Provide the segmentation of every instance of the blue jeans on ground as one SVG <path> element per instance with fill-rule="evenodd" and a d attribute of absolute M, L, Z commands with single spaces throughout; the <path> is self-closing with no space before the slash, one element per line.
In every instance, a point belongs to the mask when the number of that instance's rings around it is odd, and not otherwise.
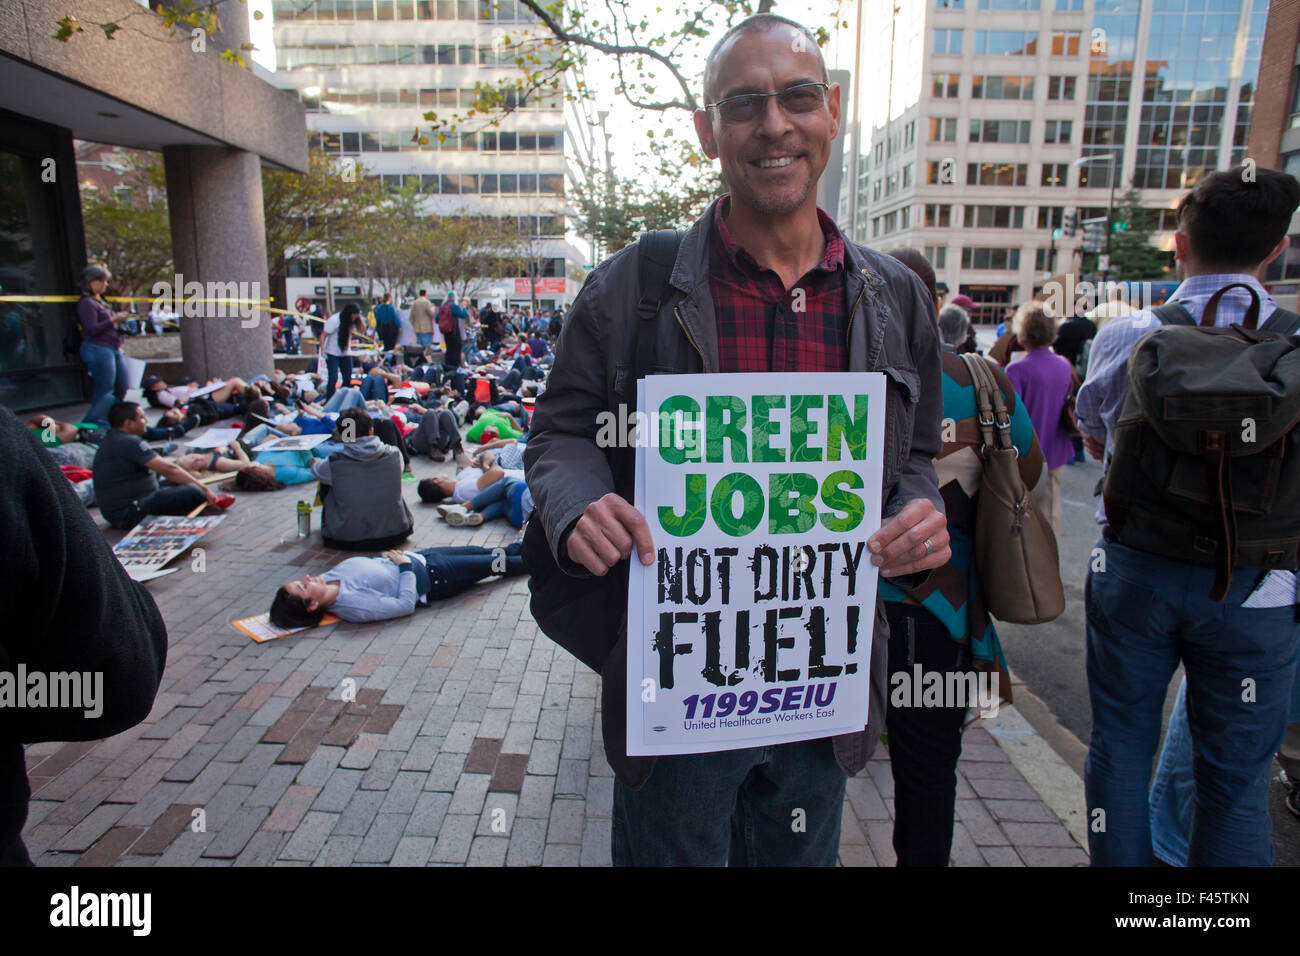
<path fill-rule="evenodd" d="M 648 782 L 636 791 L 615 780 L 612 826 L 612 862 L 617 866 L 834 866 L 838 853 L 846 776 L 835 759 L 830 738 L 705 754 L 658 757 Z M 797 830 L 794 825 L 801 818 L 805 829 Z"/>
<path fill-rule="evenodd" d="M 532 510 L 532 499 L 524 482 L 509 478 L 502 478 L 472 498 L 469 504 L 473 511 L 480 513 L 485 522 L 503 516 L 516 528 L 520 528 Z M 529 504 L 525 512 L 525 501 Z"/>
<path fill-rule="evenodd" d="M 387 401 L 387 384 L 384 379 L 378 376 L 368 374 L 364 376 L 360 390 L 363 400 L 372 400 Z"/>
<path fill-rule="evenodd" d="M 182 485 L 167 485 L 133 502 L 115 524 L 123 529 L 129 530 L 139 523 L 142 518 L 149 515 L 163 515 L 178 516 L 185 515 L 206 500 L 204 490 L 195 485 L 187 483 Z"/>
<path fill-rule="evenodd" d="M 344 388 L 351 385 L 351 381 L 353 360 L 351 356 L 338 356 L 326 354 L 327 384 L 324 398 L 329 399 L 334 394 L 336 387 L 336 382 L 341 371 Z"/>
<path fill-rule="evenodd" d="M 1088 676 L 1093 725 L 1085 776 L 1090 825 L 1089 839 L 1093 865 L 1145 866 L 1154 864 L 1148 793 L 1152 763 L 1159 740 L 1162 706 L 1170 679 L 1181 659 L 1187 675 L 1187 717 L 1194 745 L 1195 813 L 1187 865 L 1271 865 L 1273 856 L 1266 776 L 1288 721 L 1300 632 L 1290 607 L 1250 609 L 1240 607 L 1260 578 L 1248 568 L 1239 569 L 1223 603 L 1209 599 L 1215 570 L 1139 551 L 1103 540 L 1104 571 L 1089 571 L 1085 592 Z M 1104 810 L 1104 828 L 1094 829 L 1094 810 Z"/>
<path fill-rule="evenodd" d="M 504 566 L 501 561 L 502 554 L 496 550 L 473 546 L 447 547 L 429 549 L 418 552 L 425 560 L 431 586 L 428 595 L 430 600 L 444 599 L 456 595 L 478 581 L 491 576 L 511 576 L 525 573 L 520 543 L 516 542 L 504 547 Z"/>
<path fill-rule="evenodd" d="M 127 389 L 127 374 L 123 356 L 119 350 L 82 341 L 80 348 L 80 355 L 92 379 L 92 397 L 90 406 L 83 418 L 83 422 L 96 422 L 108 427 L 108 412 L 113 403 L 124 401 Z"/>
<path fill-rule="evenodd" d="M 361 390 L 353 387 L 345 387 L 337 390 L 326 402 L 322 409 L 327 413 L 337 413 L 347 408 L 365 408 L 365 399 Z"/>

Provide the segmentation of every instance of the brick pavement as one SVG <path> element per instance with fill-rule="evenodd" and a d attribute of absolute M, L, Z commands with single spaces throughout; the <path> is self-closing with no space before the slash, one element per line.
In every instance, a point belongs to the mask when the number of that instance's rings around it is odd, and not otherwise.
<path fill-rule="evenodd" d="M 225 522 L 201 540 L 207 567 L 201 573 L 185 555 L 172 563 L 180 570 L 148 584 L 169 626 L 169 661 L 154 708 L 144 723 L 102 743 L 37 744 L 26 749 L 33 794 L 25 840 L 38 865 L 608 865 L 613 777 L 602 752 L 598 679 L 539 633 L 527 611 L 527 582 L 518 578 L 483 585 L 400 620 L 370 625 L 336 624 L 258 645 L 228 623 L 266 609 L 277 586 L 304 573 L 318 573 L 347 555 L 323 547 L 317 529 L 306 542 L 296 538 L 295 502 L 310 492 L 302 486 L 277 492 L 241 495 Z M 1087 856 L 985 729 L 968 731 L 960 766 L 952 863 L 963 866 L 1049 866 L 1086 864 Z M 892 866 L 893 783 L 883 746 L 865 772 L 848 782 L 839 862 L 847 866 Z M 499 521 L 479 528 L 450 528 L 418 500 L 413 482 L 402 487 L 417 524 L 410 546 L 507 543 L 514 531 Z M 417 477 L 451 473 L 452 465 L 416 461 Z M 355 699 L 344 700 L 344 687 L 355 687 Z"/>

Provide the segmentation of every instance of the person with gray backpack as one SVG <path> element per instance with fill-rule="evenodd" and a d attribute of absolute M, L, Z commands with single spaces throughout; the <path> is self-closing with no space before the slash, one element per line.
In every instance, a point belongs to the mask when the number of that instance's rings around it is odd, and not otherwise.
<path fill-rule="evenodd" d="M 1194 750 L 1195 808 L 1187 865 L 1271 865 L 1273 852 L 1267 797 L 1270 763 L 1286 729 L 1300 641 L 1295 570 L 1300 563 L 1300 325 L 1300 316 L 1280 309 L 1258 279 L 1263 268 L 1286 249 L 1289 223 L 1300 202 L 1300 186 L 1292 176 L 1251 166 L 1207 174 L 1179 204 L 1175 246 L 1182 283 L 1163 307 L 1114 318 L 1096 336 L 1075 411 L 1090 453 L 1107 461 L 1099 517 L 1104 535 L 1092 555 L 1085 591 L 1088 675 L 1093 724 L 1086 770 L 1090 849 L 1094 865 L 1154 865 L 1148 789 L 1168 683 L 1181 661 L 1186 673 L 1186 712 Z"/>

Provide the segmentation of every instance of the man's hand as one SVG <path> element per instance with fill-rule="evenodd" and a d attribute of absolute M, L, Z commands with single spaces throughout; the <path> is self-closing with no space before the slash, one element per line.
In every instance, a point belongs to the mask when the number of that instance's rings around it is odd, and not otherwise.
<path fill-rule="evenodd" d="M 387 559 L 399 567 L 411 561 L 406 554 L 399 550 L 389 550 L 382 553 L 382 557 Z"/>
<path fill-rule="evenodd" d="M 618 494 L 611 492 L 588 506 L 564 541 L 562 547 L 569 558 L 600 577 L 621 560 L 629 557 L 634 544 L 643 565 L 649 565 L 655 560 L 654 547 L 649 528 L 642 514 Z"/>
<path fill-rule="evenodd" d="M 1104 441 L 1103 441 L 1085 433 L 1082 435 L 1085 448 L 1090 456 L 1096 460 L 1103 460 L 1105 447 Z"/>
<path fill-rule="evenodd" d="M 909 502 L 894 516 L 886 521 L 868 542 L 872 563 L 879 567 L 881 575 L 888 577 L 908 574 L 941 566 L 949 561 L 951 554 L 945 516 L 927 499 L 916 499 Z M 928 539 L 931 544 L 928 550 L 924 544 Z"/>
<path fill-rule="evenodd" d="M 212 506 L 216 505 L 218 496 L 209 486 L 199 484 L 204 492 L 207 504 Z"/>

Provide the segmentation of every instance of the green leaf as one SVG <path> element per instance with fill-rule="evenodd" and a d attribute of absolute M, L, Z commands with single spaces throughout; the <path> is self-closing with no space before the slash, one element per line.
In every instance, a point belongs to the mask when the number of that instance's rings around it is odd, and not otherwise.
<path fill-rule="evenodd" d="M 113 35 L 121 28 L 120 24 L 110 22 L 100 25 L 105 35 L 106 39 L 111 40 L 113 39 Z"/>
<path fill-rule="evenodd" d="M 70 37 L 75 33 L 82 32 L 82 28 L 79 23 L 76 17 L 71 15 L 66 15 L 57 21 L 58 31 L 51 37 L 62 42 L 67 42 Z"/>

